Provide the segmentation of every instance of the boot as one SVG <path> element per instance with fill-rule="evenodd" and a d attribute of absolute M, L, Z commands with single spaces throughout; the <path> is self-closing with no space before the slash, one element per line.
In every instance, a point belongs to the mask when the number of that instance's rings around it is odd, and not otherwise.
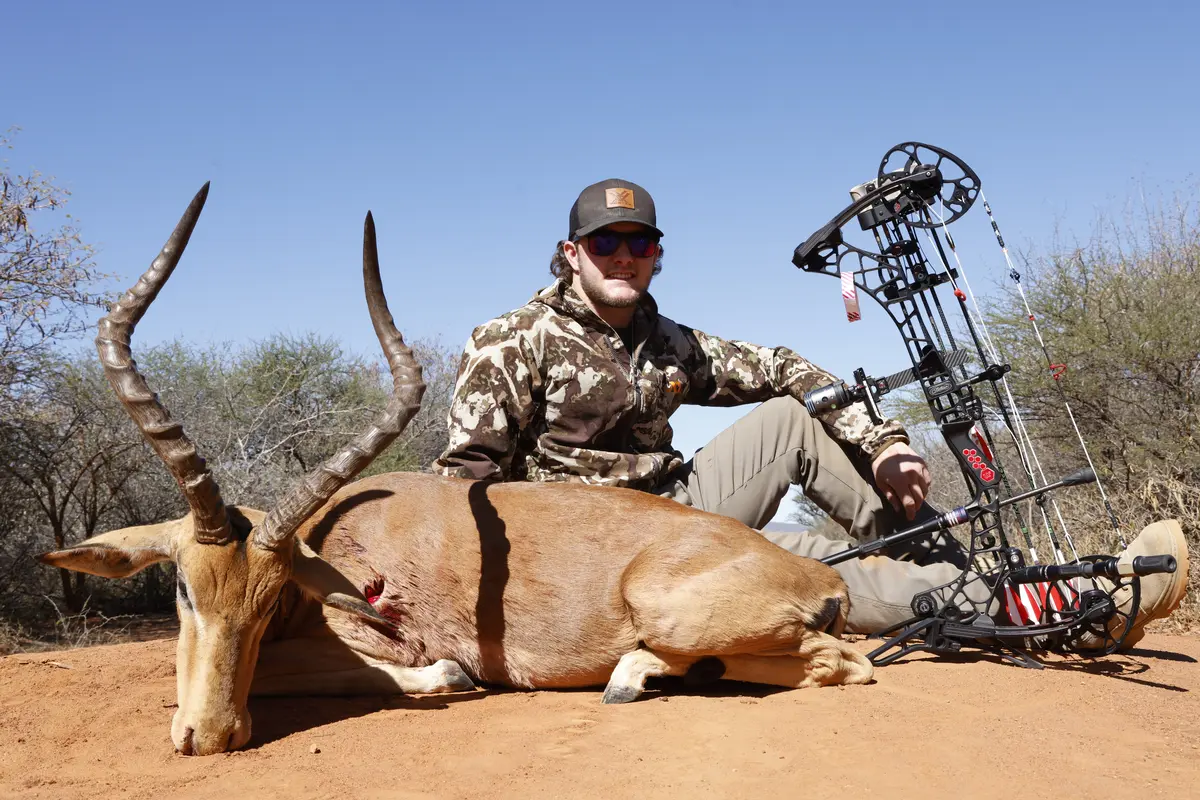
<path fill-rule="evenodd" d="M 1177 560 L 1176 572 L 1147 575 L 1140 578 L 1141 596 L 1136 618 L 1120 649 L 1124 651 L 1135 645 L 1143 638 L 1148 622 L 1167 617 L 1180 605 L 1186 593 L 1188 583 L 1189 563 L 1187 544 L 1178 521 L 1173 519 L 1154 522 L 1144 528 L 1119 557 L 1122 563 L 1127 563 L 1137 556 L 1158 555 L 1171 555 Z M 1114 598 L 1122 612 L 1127 612 L 1132 598 L 1128 589 L 1116 592 Z M 1103 641 L 1092 635 L 1085 635 L 1081 647 L 1102 647 Z M 1100 577 L 1097 581 L 1101 588 L 1111 589 L 1112 583 Z M 1118 616 L 1110 623 L 1115 626 L 1124 624 L 1124 618 Z"/>

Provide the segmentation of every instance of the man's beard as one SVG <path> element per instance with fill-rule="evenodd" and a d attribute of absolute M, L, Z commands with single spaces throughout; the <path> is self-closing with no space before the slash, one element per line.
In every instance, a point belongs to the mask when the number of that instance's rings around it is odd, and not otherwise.
<path fill-rule="evenodd" d="M 598 306 L 606 306 L 612 308 L 628 308 L 636 305 L 646 290 L 635 289 L 631 292 L 626 291 L 616 295 L 608 285 L 603 277 L 593 277 L 585 272 L 581 277 L 580 284 L 583 292 L 592 303 Z"/>

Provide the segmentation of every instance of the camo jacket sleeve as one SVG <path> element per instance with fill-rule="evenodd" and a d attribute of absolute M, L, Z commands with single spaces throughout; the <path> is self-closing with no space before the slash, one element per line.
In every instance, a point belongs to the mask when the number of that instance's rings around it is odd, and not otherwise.
<path fill-rule="evenodd" d="M 687 344 L 691 383 L 684 403 L 714 406 L 727 406 L 758 402 L 778 396 L 791 395 L 802 402 L 805 392 L 840 379 L 785 347 L 770 348 L 733 340 L 725 340 L 680 325 Z M 834 438 L 860 448 L 870 460 L 894 442 L 909 442 L 905 429 L 896 421 L 885 419 L 881 425 L 873 424 L 860 402 L 847 407 L 824 413 L 819 417 Z"/>
<path fill-rule="evenodd" d="M 527 424 L 535 408 L 535 397 L 540 377 L 528 330 L 514 333 L 512 321 L 501 318 L 476 328 L 464 351 L 460 364 L 448 420 L 449 445 L 433 465 L 433 471 L 452 478 L 509 480 L 519 431 Z"/>

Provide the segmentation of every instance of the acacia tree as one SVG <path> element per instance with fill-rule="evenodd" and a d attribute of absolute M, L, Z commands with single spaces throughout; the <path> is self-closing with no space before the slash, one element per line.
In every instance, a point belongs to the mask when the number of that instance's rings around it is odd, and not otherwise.
<path fill-rule="evenodd" d="M 38 396 L 45 393 L 43 365 L 51 358 L 53 348 L 82 330 L 88 308 L 102 303 L 105 296 L 94 287 L 102 277 L 92 259 L 92 249 L 84 243 L 73 219 L 64 211 L 70 193 L 36 170 L 21 174 L 10 168 L 7 159 L 0 159 L 0 424 L 0 534 L 0 586 L 30 588 L 29 559 L 46 516 L 29 489 L 30 457 L 53 460 L 63 453 L 45 437 L 71 428 L 70 421 L 50 413 Z M 11 151 L 16 128 L 0 134 L 0 150 Z M 62 518 L 67 512 L 57 498 L 46 507 Z M 4 605 L 17 591 L 0 591 L 0 605 Z M 38 447 L 30 449 L 35 438 L 43 438 Z M 40 417 L 31 412 L 37 407 L 43 412 Z"/>
<path fill-rule="evenodd" d="M 1178 205 L 1172 212 L 1147 213 L 1132 225 L 1105 224 L 1091 242 L 1027 261 L 1021 278 L 1052 360 L 1068 365 L 1059 381 L 1049 378 L 1045 354 L 1025 318 L 1024 304 L 1014 295 L 997 304 L 990 315 L 992 331 L 1014 366 L 1009 383 L 1035 434 L 1060 472 L 1079 466 L 1083 457 L 1062 400 L 1067 400 L 1127 536 L 1154 518 L 1179 517 L 1191 542 L 1200 541 L 1200 457 L 1196 432 L 1200 424 L 1200 320 L 1195 311 L 1200 302 L 1200 216 L 1194 206 Z M 1069 496 L 1081 498 L 1072 513 L 1099 531 L 1108 527 L 1107 513 L 1094 497 L 1078 491 Z"/>
<path fill-rule="evenodd" d="M 127 488 L 144 476 L 153 463 L 122 410 L 108 398 L 109 388 L 98 366 L 87 360 L 40 357 L 37 381 L 26 387 L 21 402 L 0 425 L 0 446 L 5 456 L 0 470 L 9 480 L 13 493 L 6 498 L 6 505 L 25 506 L 40 523 L 25 533 L 24 540 L 35 539 L 42 549 L 59 549 L 100 532 L 101 526 L 111 520 Z M 86 579 L 60 570 L 61 592 L 68 610 L 78 613 L 86 599 Z M 39 529 L 43 536 L 30 536 Z"/>
<path fill-rule="evenodd" d="M 178 344 L 148 352 L 143 360 L 146 374 L 163 376 L 156 384 L 173 416 L 182 420 L 208 462 L 225 495 L 233 501 L 262 508 L 270 507 L 278 496 L 357 435 L 385 405 L 392 388 L 390 371 L 377 361 L 346 353 L 336 340 L 310 335 L 297 337 L 278 335 L 239 349 L 223 347 L 199 351 Z M 417 340 L 412 346 L 427 386 L 420 412 L 396 441 L 372 464 L 370 472 L 424 470 L 445 445 L 447 416 L 454 377 L 455 357 L 437 342 Z"/>
<path fill-rule="evenodd" d="M 92 248 L 83 242 L 78 227 L 64 209 L 70 193 L 36 170 L 23 175 L 12 172 L 6 159 L 0 161 L 0 404 L 2 414 L 30 377 L 39 358 L 55 344 L 83 330 L 85 309 L 103 304 L 105 296 L 93 287 L 103 276 L 94 264 Z M 16 128 L 0 134 L 0 149 L 13 150 L 12 141 Z"/>
<path fill-rule="evenodd" d="M 132 610 L 160 610 L 169 606 L 173 594 L 170 564 L 154 566 L 125 581 L 90 583 L 82 574 L 60 571 L 56 592 L 48 571 L 32 562 L 35 553 L 67 546 L 103 530 L 162 521 L 188 512 L 176 485 L 115 398 L 92 351 L 85 351 L 72 358 L 42 359 L 38 380 L 26 391 L 16 413 L 0 420 L 0 568 L 0 609 L 12 615 L 43 603 L 43 593 L 59 594 L 71 612 L 98 605 Z M 176 341 L 139 352 L 140 366 L 174 417 L 185 425 L 230 501 L 263 509 L 361 430 L 384 405 L 391 388 L 390 374 L 375 362 L 346 354 L 335 341 L 313 336 L 278 336 L 237 349 L 223 345 L 202 348 Z M 418 470 L 427 466 L 446 444 L 445 424 L 454 374 L 454 355 L 436 343 L 417 342 L 414 347 L 423 366 L 427 390 L 416 425 L 387 449 L 373 471 Z"/>

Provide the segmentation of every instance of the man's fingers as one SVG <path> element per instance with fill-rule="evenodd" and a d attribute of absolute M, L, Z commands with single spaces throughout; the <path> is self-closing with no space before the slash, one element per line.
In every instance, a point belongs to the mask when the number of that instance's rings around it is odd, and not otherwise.
<path fill-rule="evenodd" d="M 930 487 L 932 483 L 932 477 L 930 472 L 926 465 L 922 464 L 920 471 L 920 473 L 922 480 L 921 486 L 923 494 L 927 496 Z"/>
<path fill-rule="evenodd" d="M 895 511 L 903 513 L 908 520 L 914 519 L 916 511 L 920 507 L 920 502 L 914 499 L 913 493 L 909 487 L 905 487 L 898 492 L 888 487 L 884 491 L 885 495 L 892 505 Z"/>
<path fill-rule="evenodd" d="M 927 473 L 924 475 L 918 475 L 918 479 L 914 483 L 912 489 L 914 495 L 918 506 L 925 500 L 928 495 L 930 484 Z"/>
<path fill-rule="evenodd" d="M 890 502 L 894 510 L 905 515 L 909 521 L 913 520 L 928 494 L 932 479 L 927 464 L 905 445 L 895 444 L 887 451 L 889 454 L 875 463 L 874 468 L 876 482 L 885 498 Z"/>

